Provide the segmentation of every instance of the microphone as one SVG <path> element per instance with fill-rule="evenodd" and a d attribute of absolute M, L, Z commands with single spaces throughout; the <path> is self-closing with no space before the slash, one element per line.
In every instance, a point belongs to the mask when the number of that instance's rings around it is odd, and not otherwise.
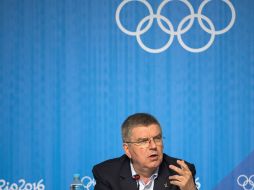
<path fill-rule="evenodd" d="M 137 185 L 137 190 L 139 190 L 139 183 L 140 175 L 136 174 L 137 175 L 133 175 L 132 178 L 136 181 Z"/>

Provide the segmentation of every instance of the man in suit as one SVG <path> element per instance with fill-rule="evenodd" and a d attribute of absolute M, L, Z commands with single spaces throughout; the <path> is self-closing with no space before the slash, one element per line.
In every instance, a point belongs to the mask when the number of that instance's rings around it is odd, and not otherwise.
<path fill-rule="evenodd" d="M 123 148 L 126 154 L 121 157 L 105 161 L 93 167 L 93 173 L 96 183 L 94 190 L 196 190 L 195 181 L 195 166 L 182 160 L 171 157 L 163 153 L 163 142 L 161 126 L 160 125 L 156 118 L 149 114 L 145 113 L 137 113 L 130 116 L 122 123 L 122 132 Z"/>

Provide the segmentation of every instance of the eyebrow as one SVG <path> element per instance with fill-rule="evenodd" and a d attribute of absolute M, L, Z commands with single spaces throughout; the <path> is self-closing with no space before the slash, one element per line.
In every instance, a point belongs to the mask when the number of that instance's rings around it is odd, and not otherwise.
<path fill-rule="evenodd" d="M 141 137 L 137 139 L 137 141 L 149 139 L 148 137 Z M 160 133 L 152 137 L 149 138 L 155 138 L 163 135 Z"/>

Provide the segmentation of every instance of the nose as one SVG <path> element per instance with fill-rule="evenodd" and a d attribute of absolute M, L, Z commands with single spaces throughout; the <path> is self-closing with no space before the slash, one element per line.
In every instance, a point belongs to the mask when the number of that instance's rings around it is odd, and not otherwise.
<path fill-rule="evenodd" d="M 150 148 L 157 148 L 157 147 L 153 138 L 150 138 L 149 140 L 149 144 Z"/>

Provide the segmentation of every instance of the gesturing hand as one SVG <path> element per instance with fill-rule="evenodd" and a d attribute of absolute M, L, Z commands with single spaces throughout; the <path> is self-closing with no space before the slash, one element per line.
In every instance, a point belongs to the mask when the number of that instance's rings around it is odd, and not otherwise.
<path fill-rule="evenodd" d="M 181 160 L 177 160 L 177 163 L 182 167 L 180 168 L 173 165 L 169 165 L 169 168 L 173 170 L 180 175 L 177 175 L 169 176 L 170 183 L 174 185 L 179 186 L 181 190 L 195 190 L 196 188 L 194 183 L 192 174 L 188 167 L 185 163 L 185 162 Z"/>

